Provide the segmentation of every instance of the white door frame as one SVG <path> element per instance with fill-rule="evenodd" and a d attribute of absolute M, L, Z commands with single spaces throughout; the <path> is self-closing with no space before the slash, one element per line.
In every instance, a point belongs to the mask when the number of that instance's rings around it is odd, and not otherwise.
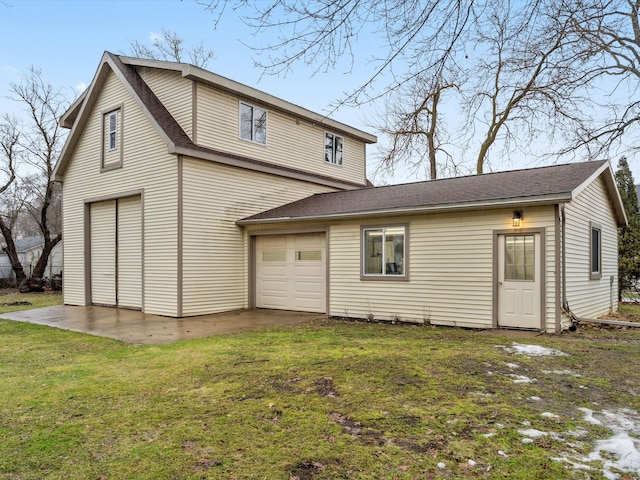
<path fill-rule="evenodd" d="M 492 296 L 493 328 L 500 328 L 499 319 L 499 250 L 500 246 L 499 241 L 499 236 L 504 235 L 516 235 L 539 234 L 540 252 L 535 261 L 539 262 L 540 278 L 540 318 L 539 331 L 546 331 L 546 227 L 540 227 L 538 228 L 524 228 L 497 230 L 493 230 L 493 287 Z"/>

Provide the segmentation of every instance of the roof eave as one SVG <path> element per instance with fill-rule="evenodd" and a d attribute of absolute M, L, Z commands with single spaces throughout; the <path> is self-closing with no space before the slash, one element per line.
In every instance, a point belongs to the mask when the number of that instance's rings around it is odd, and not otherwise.
<path fill-rule="evenodd" d="M 625 227 L 628 225 L 628 221 L 625 210 L 617 185 L 612 167 L 609 161 L 606 161 L 588 178 L 571 192 L 571 199 L 575 198 L 589 185 L 597 178 L 602 175 L 608 193 L 611 201 L 613 210 L 616 215 L 616 220 L 618 227 Z"/>
<path fill-rule="evenodd" d="M 239 158 L 219 152 L 208 152 L 183 146 L 174 145 L 169 149 L 169 153 L 190 157 L 213 162 L 229 166 L 280 176 L 280 177 L 291 178 L 342 190 L 353 190 L 367 187 L 364 185 L 360 185 L 350 182 L 345 182 L 337 179 L 315 175 L 302 171 L 286 169 L 277 165 L 272 165 L 264 163 L 252 162 L 251 160 Z"/>
<path fill-rule="evenodd" d="M 293 217 L 285 217 L 262 219 L 241 219 L 235 222 L 240 226 L 308 221 L 322 221 L 384 216 L 413 215 L 413 214 L 485 209 L 490 208 L 510 208 L 517 206 L 550 205 L 568 202 L 571 198 L 570 193 L 523 198 L 517 198 L 474 202 L 456 203 L 450 204 L 399 208 L 331 214 Z"/>
<path fill-rule="evenodd" d="M 180 72 L 184 78 L 200 82 L 220 90 L 265 104 L 275 109 L 295 116 L 310 122 L 314 125 L 321 125 L 358 139 L 369 144 L 377 143 L 377 137 L 373 135 L 314 112 L 274 96 L 238 82 L 190 64 L 141 59 L 120 56 L 120 60 L 125 64 L 151 68 L 160 68 Z"/>

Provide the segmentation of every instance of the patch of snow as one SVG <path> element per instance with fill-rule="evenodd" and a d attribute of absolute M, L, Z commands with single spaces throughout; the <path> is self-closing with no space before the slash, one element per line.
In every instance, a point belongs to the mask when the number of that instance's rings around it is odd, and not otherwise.
<path fill-rule="evenodd" d="M 581 411 L 585 414 L 584 415 L 583 419 L 589 423 L 596 425 L 600 425 L 603 423 L 592 416 L 594 412 L 587 408 L 581 407 L 577 409 Z"/>
<path fill-rule="evenodd" d="M 522 443 L 528 444 L 532 444 L 534 441 L 533 439 L 529 438 L 523 438 L 522 441 Z"/>
<path fill-rule="evenodd" d="M 517 369 L 521 367 L 517 364 L 511 363 L 506 363 L 506 366 L 512 369 Z"/>
<path fill-rule="evenodd" d="M 610 480 L 615 480 L 621 478 L 620 472 L 634 474 L 640 473 L 640 438 L 636 438 L 640 433 L 640 416 L 637 411 L 629 409 L 622 409 L 617 412 L 606 411 L 596 412 L 587 408 L 579 408 L 585 421 L 593 425 L 605 426 L 611 430 L 613 435 L 608 438 L 596 441 L 594 445 L 594 449 L 587 457 L 573 460 L 565 456 L 552 460 L 567 462 L 576 469 L 591 470 L 595 468 L 579 462 L 601 462 L 603 476 Z M 566 434 L 578 437 L 588 434 L 583 430 L 577 430 Z M 525 431 L 518 431 L 524 434 Z"/>
<path fill-rule="evenodd" d="M 498 455 L 503 456 L 503 457 L 507 458 L 510 456 L 508 455 L 504 452 L 500 450 L 498 451 Z"/>
<path fill-rule="evenodd" d="M 439 462 L 437 465 L 438 468 L 440 469 L 444 469 L 446 468 L 446 464 L 443 462 Z"/>
<path fill-rule="evenodd" d="M 509 353 L 520 354 L 518 355 L 541 356 L 568 356 L 567 354 L 559 350 L 540 346 L 538 345 L 533 345 L 519 344 L 514 342 L 511 347 L 507 347 L 499 346 Z"/>
<path fill-rule="evenodd" d="M 521 425 L 527 426 L 531 426 L 531 422 L 526 420 L 524 421 L 523 422 L 522 420 Z"/>
<path fill-rule="evenodd" d="M 526 376 L 512 374 L 508 374 L 506 375 L 514 379 L 514 383 L 522 383 L 524 384 L 533 383 L 537 381 L 537 379 L 533 379 Z"/>
<path fill-rule="evenodd" d="M 495 426 L 500 429 L 504 429 L 505 427 L 505 425 L 501 423 L 496 423 Z"/>
<path fill-rule="evenodd" d="M 541 372 L 545 374 L 549 374 L 564 375 L 572 376 L 577 378 L 582 377 L 582 375 L 571 371 L 569 370 L 552 370 L 554 371 L 546 370 L 542 370 Z"/>
<path fill-rule="evenodd" d="M 549 435 L 547 434 L 549 433 L 535 429 L 531 428 L 533 429 L 524 429 L 518 430 L 518 434 L 519 433 L 524 436 L 530 438 L 538 438 Z"/>
<path fill-rule="evenodd" d="M 481 435 L 485 438 L 490 438 L 496 435 L 496 433 L 494 432 L 490 432 L 492 433 L 488 433 Z"/>
<path fill-rule="evenodd" d="M 468 464 L 471 466 L 475 466 L 477 462 L 473 461 L 475 460 L 469 459 L 468 460 Z"/>
<path fill-rule="evenodd" d="M 552 419 L 560 419 L 560 416 L 556 414 L 549 412 L 543 412 L 541 415 L 541 416 Z"/>
<path fill-rule="evenodd" d="M 531 396 L 527 398 L 530 400 L 535 401 L 541 401 L 542 399 L 541 397 L 535 396 Z"/>

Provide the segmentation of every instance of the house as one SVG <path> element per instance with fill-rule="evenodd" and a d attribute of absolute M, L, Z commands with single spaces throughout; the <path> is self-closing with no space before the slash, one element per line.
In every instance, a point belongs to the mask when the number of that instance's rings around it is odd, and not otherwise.
<path fill-rule="evenodd" d="M 60 123 L 71 130 L 54 175 L 63 184 L 65 303 L 75 305 L 108 305 L 175 317 L 191 316 L 249 307 L 309 311 L 339 316 L 485 328 L 504 327 L 559 331 L 570 326 L 569 313 L 582 317 L 598 316 L 615 307 L 613 285 L 617 284 L 617 227 L 627 223 L 609 162 L 591 162 L 374 188 L 366 180 L 366 145 L 376 142 L 376 137 L 241 84 L 190 65 L 130 58 L 105 53 L 90 87 L 67 112 Z"/>
<path fill-rule="evenodd" d="M 44 244 L 44 239 L 40 236 L 30 236 L 14 240 L 15 246 L 20 261 L 27 276 L 31 275 L 41 254 Z M 45 272 L 45 278 L 50 279 L 62 273 L 62 242 L 59 242 L 53 249 L 49 257 L 47 266 Z M 5 252 L 0 252 L 0 279 L 6 283 L 15 284 L 15 276 L 8 256 Z"/>

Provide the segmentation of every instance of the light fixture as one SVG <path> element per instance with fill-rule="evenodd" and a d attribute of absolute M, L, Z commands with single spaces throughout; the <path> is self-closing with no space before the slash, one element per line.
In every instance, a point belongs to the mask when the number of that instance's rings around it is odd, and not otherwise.
<path fill-rule="evenodd" d="M 513 223 L 513 227 L 520 227 L 523 219 L 523 213 L 521 210 L 517 210 L 513 212 L 513 217 L 512 219 Z"/>

